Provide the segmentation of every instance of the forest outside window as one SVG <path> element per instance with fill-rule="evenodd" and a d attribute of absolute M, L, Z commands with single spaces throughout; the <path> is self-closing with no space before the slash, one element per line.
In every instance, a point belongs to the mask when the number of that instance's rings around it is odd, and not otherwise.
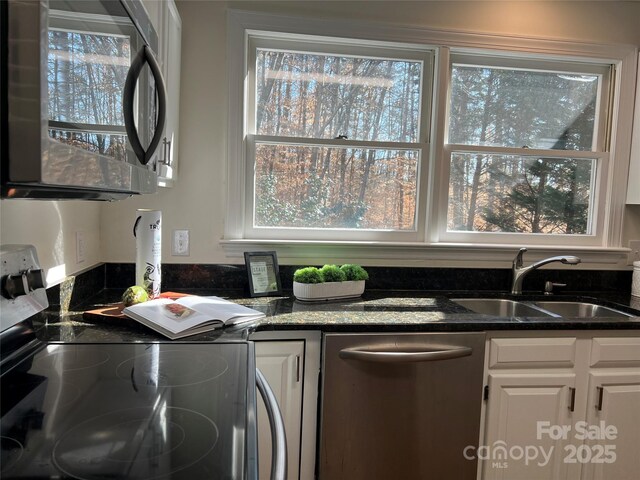
<path fill-rule="evenodd" d="M 223 245 L 231 253 L 251 245 L 289 246 L 299 258 L 315 258 L 318 247 L 349 256 L 356 247 L 382 258 L 421 258 L 484 262 L 486 258 L 512 259 L 512 249 L 523 245 L 546 248 L 608 251 L 611 262 L 620 262 L 624 194 L 622 183 L 626 184 L 637 52 L 624 46 L 605 46 L 539 39 L 492 38 L 466 33 L 405 30 L 399 27 L 379 32 L 362 25 L 356 33 L 344 25 L 317 20 L 304 25 L 309 34 L 288 33 L 301 30 L 293 19 L 235 12 L 230 17 L 230 118 L 228 171 L 229 193 Z M 366 39 L 352 38 L 359 31 Z"/>
<path fill-rule="evenodd" d="M 562 62 L 525 61 L 521 59 L 452 55 L 448 112 L 448 138 L 444 148 L 448 162 L 448 181 L 446 227 L 441 227 L 441 239 L 453 241 L 484 237 L 486 241 L 500 241 L 500 235 L 513 242 L 514 235 L 531 235 L 550 238 L 566 235 L 585 238 L 587 242 L 596 242 L 600 230 L 598 220 L 598 192 L 607 160 L 605 126 L 607 118 L 609 66 Z"/>
<path fill-rule="evenodd" d="M 308 43 L 256 37 L 250 43 L 247 125 L 247 157 L 253 167 L 248 173 L 245 226 L 250 235 L 264 238 L 403 239 L 414 241 L 423 238 L 426 196 L 419 194 L 424 185 L 427 166 L 432 67 L 432 52 L 425 49 L 389 47 L 377 45 L 370 48 L 346 42 Z"/>
<path fill-rule="evenodd" d="M 126 33 L 127 27 L 121 26 L 115 29 L 111 23 L 99 21 L 98 15 L 89 17 L 79 14 L 71 18 L 51 13 L 48 37 L 47 80 L 49 104 L 48 135 L 56 141 L 120 160 L 126 160 L 126 136 L 122 106 L 122 94 L 131 58 L 131 51 L 136 49 L 134 35 Z"/>

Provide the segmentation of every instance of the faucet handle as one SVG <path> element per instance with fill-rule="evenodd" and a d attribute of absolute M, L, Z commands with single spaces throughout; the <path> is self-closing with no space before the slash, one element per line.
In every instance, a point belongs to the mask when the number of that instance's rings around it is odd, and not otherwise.
<path fill-rule="evenodd" d="M 513 267 L 516 268 L 521 268 L 523 264 L 523 255 L 528 249 L 524 247 L 523 247 L 519 249 L 519 251 L 513 261 Z"/>
<path fill-rule="evenodd" d="M 549 295 L 553 294 L 553 288 L 556 287 L 566 287 L 566 284 L 562 283 L 557 283 L 550 281 L 546 281 L 545 284 L 544 289 L 544 293 L 545 295 Z"/>

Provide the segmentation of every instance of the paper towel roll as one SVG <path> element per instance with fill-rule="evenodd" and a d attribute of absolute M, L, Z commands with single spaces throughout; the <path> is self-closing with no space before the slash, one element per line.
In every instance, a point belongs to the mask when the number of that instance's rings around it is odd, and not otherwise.
<path fill-rule="evenodd" d="M 136 285 L 144 286 L 151 298 L 159 297 L 161 290 L 161 221 L 162 213 L 158 210 L 138 209 L 136 221 L 134 225 L 134 235 L 136 238 Z"/>

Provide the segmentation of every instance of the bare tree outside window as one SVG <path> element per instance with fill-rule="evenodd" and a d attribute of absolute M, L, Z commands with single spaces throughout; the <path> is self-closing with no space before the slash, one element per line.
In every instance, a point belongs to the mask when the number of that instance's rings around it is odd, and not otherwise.
<path fill-rule="evenodd" d="M 491 155 L 475 153 L 456 153 L 452 155 L 449 212 L 449 230 L 465 231 L 534 233 L 555 234 L 589 234 L 588 217 L 591 194 L 591 180 L 594 167 L 594 160 L 545 158 L 508 155 Z M 482 165 L 480 174 L 476 174 L 478 162 Z"/>
<path fill-rule="evenodd" d="M 130 37 L 123 35 L 85 33 L 68 30 L 50 28 L 49 33 L 48 75 L 49 121 L 49 136 L 57 141 L 90 151 L 126 161 L 126 139 L 122 106 L 122 94 L 130 60 Z"/>
<path fill-rule="evenodd" d="M 268 143 L 255 143 L 254 225 L 258 227 L 379 229 L 384 230 L 410 230 L 415 228 L 416 218 L 417 180 L 420 150 L 408 148 L 395 148 L 387 143 L 415 143 L 419 139 L 423 61 L 406 60 L 257 49 L 256 74 L 256 134 L 279 139 Z M 335 145 L 314 144 L 314 140 L 336 140 Z M 340 146 L 340 140 L 363 142 L 359 145 Z M 292 143 L 292 138 L 305 140 L 305 145 Z M 387 142 L 385 146 L 376 146 L 376 142 Z"/>
<path fill-rule="evenodd" d="M 415 220 L 417 177 L 417 152 L 397 150 L 266 145 L 258 145 L 256 154 L 255 225 L 260 226 L 270 226 L 304 228 L 336 228 L 406 230 L 413 229 Z M 313 158 L 320 158 L 320 162 L 314 165 Z"/>
<path fill-rule="evenodd" d="M 558 158 L 557 151 L 593 151 L 596 128 L 596 106 L 598 95 L 599 76 L 523 69 L 496 68 L 453 64 L 452 71 L 449 128 L 449 143 L 454 145 L 516 148 L 523 154 L 517 155 L 483 152 L 453 152 L 451 156 L 447 226 L 449 231 L 563 234 L 590 234 L 589 215 L 596 160 L 566 157 Z M 526 155 L 528 149 L 547 150 L 557 153 L 552 157 Z"/>

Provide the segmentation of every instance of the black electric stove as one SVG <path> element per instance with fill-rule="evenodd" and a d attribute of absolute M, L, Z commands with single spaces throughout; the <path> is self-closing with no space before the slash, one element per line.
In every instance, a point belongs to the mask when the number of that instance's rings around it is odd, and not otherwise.
<path fill-rule="evenodd" d="M 0 477 L 4 479 L 31 478 L 120 479 L 234 479 L 255 478 L 255 404 L 255 371 L 253 346 L 249 342 L 227 343 L 171 343 L 92 344 L 41 344 L 20 361 L 12 361 L 1 377 L 1 442 L 2 452 Z"/>
<path fill-rule="evenodd" d="M 27 245 L 1 245 L 0 250 L 0 439 L 1 446 L 0 479 L 120 479 L 257 480 L 256 371 L 254 346 L 250 341 L 220 340 L 206 342 L 86 343 L 42 342 L 32 327 L 34 317 L 47 308 L 44 273 L 39 265 L 35 248 Z"/>

